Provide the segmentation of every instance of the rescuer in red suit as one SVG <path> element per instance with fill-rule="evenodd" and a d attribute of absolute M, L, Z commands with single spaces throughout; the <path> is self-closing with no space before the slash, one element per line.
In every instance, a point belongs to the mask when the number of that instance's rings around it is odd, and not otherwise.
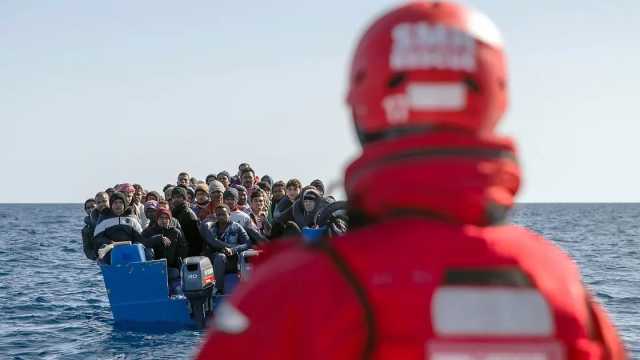
<path fill-rule="evenodd" d="M 495 126 L 507 108 L 507 75 L 500 34 L 491 21 L 480 13 L 447 2 L 412 2 L 388 12 L 372 24 L 361 39 L 354 55 L 349 82 L 348 100 L 363 153 L 345 171 L 345 189 L 349 200 L 351 229 L 346 235 L 310 245 L 298 242 L 276 252 L 256 270 L 250 282 L 238 288 L 229 301 L 220 306 L 197 359 L 626 359 L 623 345 L 607 315 L 582 284 L 578 267 L 565 253 L 549 241 L 525 229 L 503 223 L 520 185 L 520 172 L 513 141 L 495 134 Z"/>

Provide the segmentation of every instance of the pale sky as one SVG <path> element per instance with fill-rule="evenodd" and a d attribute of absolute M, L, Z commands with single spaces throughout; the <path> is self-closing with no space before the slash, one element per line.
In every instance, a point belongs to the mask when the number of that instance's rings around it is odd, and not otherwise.
<path fill-rule="evenodd" d="M 359 153 L 344 99 L 348 66 L 355 43 L 367 24 L 396 1 L 139 1 L 53 1 L 7 0 L 0 2 L 0 169 L 0 202 L 79 202 L 119 182 L 136 182 L 153 191 L 175 182 L 178 171 L 187 171 L 198 178 L 224 170 L 234 173 L 239 162 L 249 162 L 260 175 L 267 173 L 277 179 L 300 178 L 305 184 L 317 177 L 327 182 L 340 180 L 344 166 Z M 510 65 L 511 105 L 499 131 L 517 139 L 525 180 L 518 202 L 619 202 L 640 201 L 640 172 L 636 158 L 640 151 L 639 97 L 640 75 L 640 0 L 592 1 L 507 1 L 485 0 L 468 3 L 488 14 L 503 32 Z"/>

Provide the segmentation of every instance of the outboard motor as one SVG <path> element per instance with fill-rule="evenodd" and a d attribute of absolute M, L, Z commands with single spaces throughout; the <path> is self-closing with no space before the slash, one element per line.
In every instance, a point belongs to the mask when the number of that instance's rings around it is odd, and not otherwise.
<path fill-rule="evenodd" d="M 212 294 L 214 283 L 213 267 L 208 257 L 199 256 L 185 258 L 181 270 L 182 286 L 184 295 L 189 301 L 189 309 L 191 318 L 201 327 L 205 327 L 205 321 L 212 311 Z"/>

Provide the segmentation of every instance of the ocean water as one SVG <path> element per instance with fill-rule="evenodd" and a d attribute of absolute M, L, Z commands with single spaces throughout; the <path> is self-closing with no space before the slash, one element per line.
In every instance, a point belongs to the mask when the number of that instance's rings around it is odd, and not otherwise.
<path fill-rule="evenodd" d="M 0 205 L 0 359 L 188 359 L 193 356 L 203 336 L 201 332 L 190 330 L 170 332 L 144 332 L 115 329 L 99 268 L 84 257 L 80 237 L 83 215 L 82 205 Z M 640 211 L 640 204 L 526 204 L 517 206 L 512 215 L 512 221 L 530 228 L 553 240 L 572 255 L 582 269 L 585 282 L 610 313 L 619 329 L 633 358 L 640 358 Z"/>

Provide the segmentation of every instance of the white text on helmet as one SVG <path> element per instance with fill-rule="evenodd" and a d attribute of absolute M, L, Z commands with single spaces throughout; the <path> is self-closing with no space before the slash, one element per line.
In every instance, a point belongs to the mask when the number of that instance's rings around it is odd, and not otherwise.
<path fill-rule="evenodd" d="M 476 46 L 475 40 L 467 34 L 461 31 L 441 25 L 431 25 L 425 22 L 417 22 L 413 23 L 401 23 L 392 28 L 392 46 L 390 58 L 390 68 L 395 71 L 425 69 L 474 71 L 476 66 L 475 56 Z"/>

